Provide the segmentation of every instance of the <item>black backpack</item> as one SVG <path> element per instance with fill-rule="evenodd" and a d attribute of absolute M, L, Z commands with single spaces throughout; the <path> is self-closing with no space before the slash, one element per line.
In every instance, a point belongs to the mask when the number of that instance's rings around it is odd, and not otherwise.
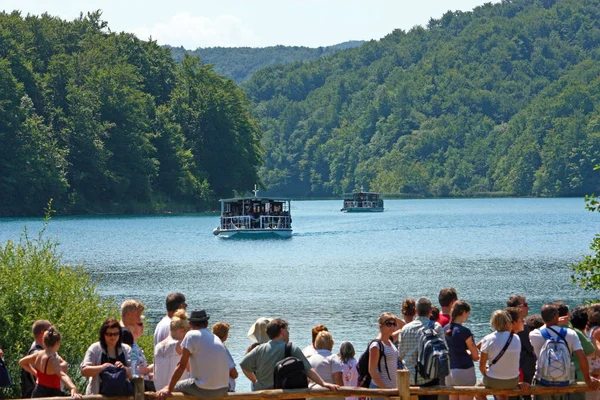
<path fill-rule="evenodd" d="M 303 362 L 297 358 L 291 356 L 291 349 L 292 345 L 289 341 L 285 347 L 285 353 L 284 358 L 275 365 L 274 376 L 274 389 L 289 389 L 308 388 L 308 381 L 305 368 Z"/>
<path fill-rule="evenodd" d="M 382 341 L 378 339 L 369 342 L 366 350 L 360 357 L 357 364 L 358 376 L 358 386 L 368 388 L 370 385 L 372 378 L 368 371 L 369 361 L 369 351 L 370 347 L 373 342 L 377 342 L 379 347 L 380 352 L 379 356 L 378 365 L 378 369 L 380 373 L 381 371 L 380 363 L 382 358 L 384 358 L 384 362 L 388 376 L 390 377 L 389 371 L 387 369 L 387 362 Z"/>
<path fill-rule="evenodd" d="M 117 396 L 121 397 L 134 395 L 132 383 L 127 378 L 127 372 L 125 368 L 119 368 L 115 366 L 109 366 L 101 371 L 99 375 L 100 381 L 100 385 L 99 394 L 110 397 Z M 118 354 L 117 359 L 125 365 L 127 365 L 124 352 Z M 108 357 L 103 351 L 101 358 L 101 363 L 103 364 L 109 361 Z"/>

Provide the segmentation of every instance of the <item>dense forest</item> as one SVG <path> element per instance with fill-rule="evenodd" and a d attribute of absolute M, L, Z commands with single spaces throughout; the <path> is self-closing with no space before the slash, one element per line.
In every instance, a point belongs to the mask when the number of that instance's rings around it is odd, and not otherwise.
<path fill-rule="evenodd" d="M 70 22 L 47 15 L 22 17 L 18 12 L 0 14 L 0 216 L 40 215 L 50 198 L 54 199 L 53 207 L 63 213 L 123 213 L 177 210 L 203 210 L 216 207 L 215 198 L 246 191 L 259 181 L 257 170 L 263 159 L 258 122 L 250 116 L 248 99 L 233 81 L 222 77 L 194 57 L 184 57 L 180 63 L 174 62 L 169 51 L 151 41 L 140 41 L 133 35 L 111 33 L 98 11 Z"/>
<path fill-rule="evenodd" d="M 600 191 L 600 176 L 592 170 L 600 157 L 600 0 L 506 0 L 496 4 L 488 3 L 469 12 L 448 12 L 439 19 L 431 19 L 426 27 L 417 26 L 409 31 L 397 30 L 382 39 L 309 62 L 270 67 L 257 72 L 243 86 L 262 125 L 265 162 L 259 173 L 272 193 L 294 196 L 338 195 L 361 187 L 383 192 L 419 196 L 474 196 L 487 194 L 529 196 L 569 196 Z"/>
<path fill-rule="evenodd" d="M 187 50 L 182 47 L 166 47 L 170 49 L 174 59 L 179 62 L 183 59 L 185 55 L 198 56 L 204 63 L 214 65 L 215 72 L 230 78 L 238 83 L 244 82 L 255 72 L 260 69 L 278 64 L 290 64 L 297 61 L 308 61 L 316 59 L 322 56 L 333 54 L 341 50 L 352 48 L 362 45 L 364 41 L 348 41 L 337 45 L 314 48 L 299 46 L 285 46 L 281 45 L 262 48 L 239 47 L 231 48 L 221 47 L 199 48 L 195 50 Z"/>

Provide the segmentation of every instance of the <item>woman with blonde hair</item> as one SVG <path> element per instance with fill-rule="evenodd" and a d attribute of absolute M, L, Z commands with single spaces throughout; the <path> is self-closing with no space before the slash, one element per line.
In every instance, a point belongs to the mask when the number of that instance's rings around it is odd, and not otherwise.
<path fill-rule="evenodd" d="M 476 380 L 474 361 L 479 361 L 479 353 L 474 341 L 471 331 L 462 325 L 468 320 L 471 309 L 469 303 L 463 300 L 457 300 L 452 306 L 450 316 L 450 323 L 445 327 L 446 341 L 448 346 L 450 359 L 450 374 L 446 379 L 446 386 L 475 386 Z M 450 395 L 450 400 L 470 400 L 474 396 L 468 396 Z"/>
<path fill-rule="evenodd" d="M 481 351 L 479 368 L 483 376 L 483 383 L 486 388 L 499 389 L 510 389 L 520 387 L 528 387 L 528 383 L 519 382 L 519 365 L 521 346 L 520 338 L 512 333 L 512 320 L 508 312 L 504 310 L 497 310 L 492 313 L 490 324 L 494 332 L 484 337 L 481 342 Z M 496 400 L 508 400 L 508 396 L 504 395 L 496 395 Z M 477 396 L 477 399 L 485 399 L 485 396 Z"/>
<path fill-rule="evenodd" d="M 165 339 L 156 345 L 154 352 L 154 381 L 156 389 L 159 390 L 168 385 L 173 374 L 181 357 L 182 351 L 180 343 L 190 329 L 186 313 L 184 309 L 178 309 L 172 317 L 170 324 L 170 335 Z M 191 378 L 188 368 L 183 374 L 180 380 Z"/>
<path fill-rule="evenodd" d="M 369 359 L 368 370 L 371 377 L 370 388 L 396 388 L 397 384 L 398 350 L 392 341 L 392 336 L 397 329 L 398 325 L 398 319 L 393 313 L 382 313 L 378 320 L 379 332 L 375 340 L 372 341 L 369 346 Z"/>
<path fill-rule="evenodd" d="M 64 396 L 61 387 L 61 382 L 70 390 L 71 398 L 80 399 L 82 398 L 75 385 L 68 375 L 61 370 L 58 352 L 61 341 L 61 334 L 52 326 L 43 334 L 43 344 L 44 350 L 27 356 L 23 358 L 19 361 L 19 365 L 28 372 L 37 377 L 37 382 L 32 394 L 32 398 Z"/>

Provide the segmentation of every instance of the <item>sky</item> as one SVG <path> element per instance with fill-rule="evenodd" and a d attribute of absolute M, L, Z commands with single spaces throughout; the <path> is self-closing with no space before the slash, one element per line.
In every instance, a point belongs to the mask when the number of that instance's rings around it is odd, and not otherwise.
<path fill-rule="evenodd" d="M 69 21 L 91 11 L 102 10 L 102 18 L 113 32 L 130 32 L 145 40 L 151 37 L 161 45 L 183 46 L 187 49 L 195 49 L 199 47 L 262 47 L 278 45 L 315 47 L 332 45 L 351 40 L 377 40 L 397 29 L 408 30 L 417 25 L 425 26 L 431 18 L 439 18 L 449 10 L 470 11 L 477 6 L 490 2 L 495 3 L 500 0 L 263 0 L 43 0 L 0 0 L 0 8 L 7 12 L 19 9 L 23 16 L 30 14 L 39 15 L 45 12 Z"/>

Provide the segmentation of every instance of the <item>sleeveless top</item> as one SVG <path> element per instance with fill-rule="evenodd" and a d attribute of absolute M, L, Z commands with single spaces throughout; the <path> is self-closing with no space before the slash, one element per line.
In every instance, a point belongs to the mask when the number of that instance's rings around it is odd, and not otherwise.
<path fill-rule="evenodd" d="M 590 372 L 591 372 L 596 369 L 600 369 L 600 357 L 596 356 L 595 352 L 590 355 L 587 356 L 589 367 Z M 598 326 L 594 326 L 588 331 L 586 335 L 590 341 L 594 346 L 595 349 L 596 347 L 596 342 L 594 338 L 593 339 L 593 335 Z"/>
<path fill-rule="evenodd" d="M 43 372 L 38 370 L 37 373 L 38 384 L 45 387 L 55 389 L 60 389 L 61 387 L 60 375 L 52 374 L 50 375 L 46 373 L 47 369 L 47 366 L 49 359 L 48 357 L 45 364 L 44 370 Z"/>

